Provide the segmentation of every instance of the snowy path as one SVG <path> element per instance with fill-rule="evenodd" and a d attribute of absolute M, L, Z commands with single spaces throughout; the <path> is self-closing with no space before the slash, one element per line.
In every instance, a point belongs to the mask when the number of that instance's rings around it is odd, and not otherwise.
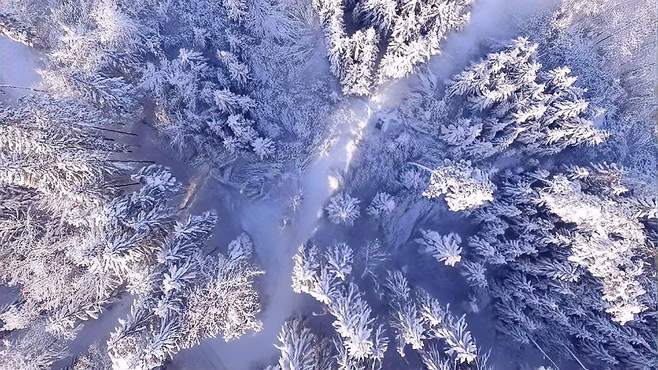
<path fill-rule="evenodd" d="M 280 227 L 280 221 L 286 213 L 286 204 L 280 200 L 264 201 L 247 205 L 240 212 L 241 226 L 253 239 L 258 257 L 267 274 L 263 279 L 262 292 L 264 300 L 264 308 L 260 317 L 263 323 L 262 332 L 247 335 L 235 341 L 226 343 L 221 339 L 207 340 L 198 347 L 183 351 L 176 356 L 170 368 L 175 369 L 209 369 L 209 365 L 214 369 L 244 370 L 268 364 L 275 358 L 276 352 L 274 345 L 278 333 L 283 323 L 303 306 L 305 297 L 294 293 L 291 288 L 292 257 L 300 245 L 312 237 L 323 214 L 323 207 L 335 188 L 334 174 L 347 170 L 358 139 L 367 126 L 372 115 L 372 106 L 362 99 L 356 99 L 349 102 L 346 110 L 340 110 L 341 114 L 347 112 L 352 118 L 339 127 L 333 144 L 327 154 L 323 155 L 307 168 L 299 182 L 304 192 L 304 197 L 301 207 L 288 227 L 284 228 Z"/>
<path fill-rule="evenodd" d="M 469 63 L 482 56 L 481 46 L 488 41 L 503 42 L 522 36 L 517 29 L 519 24 L 538 15 L 542 12 L 555 6 L 558 0 L 476 0 L 476 5 L 471 14 L 471 19 L 468 25 L 460 32 L 452 34 L 445 42 L 441 54 L 431 59 L 429 63 L 434 73 L 444 78 L 448 78 L 466 67 Z"/>
<path fill-rule="evenodd" d="M 39 63 L 36 53 L 29 47 L 14 41 L 4 36 L 0 36 L 0 85 L 9 85 L 28 88 L 36 84 L 39 80 L 39 75 L 35 72 Z M 0 99 L 6 96 L 12 98 L 17 98 L 29 92 L 29 90 L 9 88 L 0 88 Z"/>

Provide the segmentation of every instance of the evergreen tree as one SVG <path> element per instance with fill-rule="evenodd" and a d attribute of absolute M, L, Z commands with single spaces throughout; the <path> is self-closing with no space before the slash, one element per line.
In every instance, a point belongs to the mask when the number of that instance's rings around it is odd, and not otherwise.
<path fill-rule="evenodd" d="M 542 55 L 549 65 L 568 65 L 579 77 L 578 84 L 587 90 L 586 97 L 600 108 L 599 119 L 601 126 L 609 131 L 611 138 L 605 143 L 604 148 L 609 160 L 620 162 L 636 177 L 651 185 L 655 184 L 656 151 L 655 122 L 656 109 L 654 87 L 656 83 L 655 62 L 655 50 L 657 46 L 657 32 L 654 26 L 658 17 L 651 1 L 638 1 L 631 7 L 619 0 L 606 1 L 592 0 L 563 0 L 554 10 L 526 25 L 527 33 L 539 44 Z"/>
<path fill-rule="evenodd" d="M 336 368 L 332 346 L 327 338 L 322 338 L 312 332 L 310 328 L 306 327 L 304 321 L 298 318 L 294 318 L 285 322 L 281 329 L 277 338 L 278 342 L 275 346 L 280 352 L 280 357 L 277 366 L 266 368 L 272 370 L 295 370 L 299 369 L 318 370 Z"/>
<path fill-rule="evenodd" d="M 460 29 L 469 21 L 470 0 L 447 1 L 433 0 L 431 1 L 412 1 L 408 2 L 398 1 L 397 12 L 393 19 L 389 32 L 384 33 L 387 37 L 387 46 L 380 63 L 379 79 L 383 81 L 400 78 L 412 72 L 415 66 L 426 61 L 432 56 L 439 53 L 441 43 L 450 32 Z"/>
<path fill-rule="evenodd" d="M 4 267 L 0 277 L 4 284 L 19 287 L 20 298 L 0 313 L 1 329 L 19 335 L 20 330 L 28 330 L 37 323 L 43 323 L 43 329 L 61 338 L 73 339 L 80 321 L 97 318 L 104 306 L 118 294 L 121 279 L 117 276 L 98 269 L 95 262 L 100 254 L 99 250 L 113 233 L 108 227 L 112 217 L 105 211 L 118 195 L 118 189 L 115 182 L 124 178 L 128 168 L 112 157 L 125 155 L 127 148 L 103 136 L 110 121 L 94 108 L 76 101 L 55 99 L 41 95 L 33 95 L 20 99 L 18 105 L 0 109 L 0 167 L 4 167 L 0 177 L 2 205 L 0 209 L 0 258 Z"/>
<path fill-rule="evenodd" d="M 161 365 L 181 349 L 196 345 L 204 338 L 222 334 L 226 340 L 234 339 L 249 331 L 259 331 L 261 326 L 255 315 L 260 309 L 259 297 L 253 287 L 253 279 L 262 273 L 250 264 L 250 242 L 245 235 L 229 246 L 228 256 L 206 257 L 202 255 L 203 245 L 210 236 L 217 217 L 210 212 L 190 217 L 186 221 L 177 223 L 165 241 L 158 246 L 157 261 L 148 290 L 138 296 L 131 308 L 131 313 L 127 320 L 120 320 L 120 326 L 112 333 L 108 342 L 109 355 L 115 368 L 150 369 Z"/>
<path fill-rule="evenodd" d="M 575 79 L 570 78 L 568 68 L 544 71 L 537 60 L 537 45 L 529 43 L 526 39 L 521 38 L 514 41 L 511 46 L 497 53 L 491 53 L 483 61 L 475 63 L 452 79 L 449 88 L 449 98 L 456 103 L 470 102 L 471 112 L 456 113 L 460 123 L 476 127 L 477 133 L 468 145 L 454 147 L 455 154 L 477 159 L 491 157 L 505 150 L 507 154 L 516 151 L 528 154 L 545 155 L 558 153 L 568 147 L 580 144 L 599 144 L 606 137 L 592 126 L 592 113 L 581 89 L 574 86 Z M 441 138 L 451 146 L 453 132 L 450 127 L 440 127 Z"/>
<path fill-rule="evenodd" d="M 443 164 L 431 170 L 431 176 L 429 185 L 423 194 L 426 197 L 432 199 L 445 195 L 445 199 L 448 206 L 451 211 L 457 211 L 466 210 L 478 207 L 493 200 L 494 187 L 489 178 L 488 174 L 476 168 L 471 167 L 470 162 L 445 160 Z"/>
<path fill-rule="evenodd" d="M 422 237 L 415 241 L 424 247 L 424 252 L 433 256 L 438 262 L 442 262 L 448 266 L 454 266 L 461 261 L 461 256 L 462 249 L 460 245 L 462 241 L 461 237 L 458 234 L 450 233 L 446 235 L 442 235 L 437 232 L 429 230 L 420 230 Z"/>
<path fill-rule="evenodd" d="M 571 167 L 564 172 L 553 174 L 542 170 L 526 173 L 506 172 L 493 203 L 475 212 L 475 219 L 481 223 L 480 231 L 469 239 L 467 280 L 478 289 L 489 286 L 495 312 L 499 321 L 498 330 L 523 343 L 528 343 L 553 355 L 565 355 L 575 361 L 631 368 L 648 368 L 656 355 L 653 348 L 655 323 L 651 313 L 656 306 L 654 279 L 655 271 L 649 261 L 652 248 L 649 235 L 655 232 L 653 204 L 634 194 L 633 190 L 624 186 L 623 177 L 613 166 Z"/>
<path fill-rule="evenodd" d="M 63 357 L 66 353 L 64 343 L 46 332 L 43 322 L 38 322 L 31 328 L 17 337 L 12 339 L 3 339 L 0 343 L 0 367 L 4 369 L 15 369 L 38 370 L 50 368 L 55 361 Z"/>
<path fill-rule="evenodd" d="M 294 263 L 292 289 L 298 293 L 307 293 L 325 305 L 327 310 L 334 318 L 333 325 L 337 333 L 341 338 L 337 346 L 339 367 L 341 362 L 362 366 L 369 364 L 369 366 L 381 365 L 383 352 L 379 351 L 386 346 L 387 339 L 375 323 L 376 318 L 362 293 L 354 282 L 351 273 L 351 260 L 352 250 L 346 245 L 341 244 L 321 255 L 314 245 L 302 245 L 293 259 Z M 344 261 L 337 265 L 336 261 Z M 335 267 L 340 264 L 340 268 Z"/>
<path fill-rule="evenodd" d="M 326 34 L 328 54 L 332 72 L 339 80 L 345 94 L 368 95 L 373 87 L 388 80 L 400 78 L 412 72 L 416 66 L 439 52 L 441 43 L 449 33 L 462 27 L 469 19 L 470 0 L 449 1 L 445 0 L 419 1 L 406 2 L 395 0 L 362 0 L 351 3 L 340 0 L 314 0 L 314 6 L 322 21 Z M 345 9 L 351 9 L 357 30 L 350 35 L 345 22 Z M 382 57 L 378 58 L 380 44 L 383 44 Z"/>
<path fill-rule="evenodd" d="M 325 208 L 328 217 L 331 222 L 337 224 L 344 224 L 349 226 L 353 225 L 355 221 L 360 215 L 360 209 L 359 207 L 360 201 L 346 193 L 340 193 L 330 198 L 329 203 Z"/>
<path fill-rule="evenodd" d="M 402 272 L 398 271 L 389 272 L 386 283 L 388 304 L 391 309 L 391 324 L 396 331 L 397 349 L 400 356 L 405 357 L 405 347 L 408 345 L 419 354 L 424 364 L 429 368 L 441 368 L 441 364 L 449 360 L 462 364 L 465 368 L 480 369 L 487 369 L 488 354 L 480 354 L 471 333 L 467 329 L 465 315 L 457 320 L 451 313 L 448 306 L 442 307 L 437 299 L 432 297 L 424 290 L 411 286 Z M 440 342 L 445 349 L 443 354 L 437 349 Z"/>
<path fill-rule="evenodd" d="M 380 218 L 386 216 L 392 212 L 396 205 L 395 201 L 391 195 L 387 193 L 383 192 L 378 192 L 375 196 L 367 209 L 367 213 L 371 216 L 375 218 Z"/>

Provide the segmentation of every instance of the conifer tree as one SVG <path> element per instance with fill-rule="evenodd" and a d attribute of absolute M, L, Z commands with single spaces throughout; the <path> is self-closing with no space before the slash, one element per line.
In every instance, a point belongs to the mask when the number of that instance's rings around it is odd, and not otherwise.
<path fill-rule="evenodd" d="M 255 315 L 260 309 L 258 295 L 253 287 L 253 279 L 262 273 L 250 264 L 251 243 L 246 235 L 230 244 L 228 256 L 204 257 L 201 250 L 210 236 L 216 221 L 216 215 L 208 212 L 197 216 L 191 216 L 186 221 L 177 223 L 164 242 L 158 246 L 157 257 L 158 262 L 153 271 L 148 289 L 134 301 L 129 318 L 120 320 L 120 326 L 112 333 L 108 342 L 108 351 L 114 367 L 122 369 L 149 369 L 160 366 L 182 349 L 197 345 L 201 339 L 221 334 L 227 341 L 236 338 L 249 331 L 259 331 L 261 326 Z"/>
<path fill-rule="evenodd" d="M 648 368 L 654 356 L 652 346 L 655 341 L 652 333 L 655 325 L 651 312 L 656 305 L 655 285 L 651 283 L 656 272 L 648 261 L 652 247 L 650 235 L 655 232 L 653 203 L 635 195 L 632 189 L 626 186 L 617 168 L 600 165 L 589 167 L 570 166 L 564 172 L 552 174 L 543 170 L 526 173 L 506 172 L 494 202 L 474 213 L 475 219 L 481 223 L 481 230 L 468 240 L 468 270 L 464 271 L 468 281 L 477 289 L 489 286 L 498 320 L 498 330 L 519 342 L 529 344 L 556 357 L 565 357 L 588 364 L 605 363 L 609 366 Z M 643 343 L 636 347 L 630 343 Z"/>
<path fill-rule="evenodd" d="M 359 208 L 360 201 L 346 193 L 339 193 L 331 198 L 328 205 L 325 208 L 328 217 L 330 221 L 336 224 L 344 224 L 350 226 L 352 226 L 356 220 L 360 215 L 360 206 Z"/>
<path fill-rule="evenodd" d="M 300 246 L 297 254 L 293 257 L 294 263 L 292 289 L 298 293 L 307 293 L 325 305 L 328 312 L 333 316 L 334 320 L 332 324 L 340 338 L 338 349 L 338 363 L 351 363 L 355 366 L 374 366 L 381 363 L 383 354 L 380 350 L 386 346 L 388 339 L 384 336 L 381 328 L 376 325 L 376 317 L 373 313 L 362 292 L 353 280 L 351 265 L 352 250 L 346 245 L 340 244 L 321 255 L 316 246 L 310 245 Z M 337 264 L 336 261 L 345 261 Z M 336 268 L 338 264 L 343 267 Z"/>
<path fill-rule="evenodd" d="M 278 342 L 275 346 L 280 352 L 280 357 L 276 366 L 266 368 L 273 370 L 292 370 L 301 369 L 316 370 L 336 368 L 332 345 L 327 338 L 321 337 L 315 334 L 307 327 L 302 319 L 298 318 L 292 318 L 284 323 L 277 338 Z"/>
<path fill-rule="evenodd" d="M 332 72 L 339 80 L 345 94 L 368 95 L 373 87 L 388 80 L 401 78 L 413 71 L 415 67 L 440 51 L 441 43 L 449 33 L 462 27 L 469 19 L 470 0 L 448 1 L 441 0 L 404 2 L 397 0 L 360 0 L 353 3 L 341 0 L 314 0 L 314 7 L 319 14 L 323 24 L 327 41 L 327 50 Z M 357 29 L 350 34 L 345 23 L 346 9 L 351 9 Z M 379 44 L 383 45 L 380 56 Z"/>

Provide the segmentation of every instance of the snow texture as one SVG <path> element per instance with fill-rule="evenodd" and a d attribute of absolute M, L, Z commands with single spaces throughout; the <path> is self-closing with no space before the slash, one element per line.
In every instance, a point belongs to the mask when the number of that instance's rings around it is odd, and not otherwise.
<path fill-rule="evenodd" d="M 28 46 L 19 43 L 10 39 L 5 36 L 0 35 L 0 86 L 6 85 L 14 86 L 18 88 L 4 88 L 0 87 L 0 99 L 7 98 L 15 99 L 30 92 L 24 88 L 30 88 L 36 84 L 40 79 L 36 70 L 39 66 L 39 59 L 36 52 Z"/>

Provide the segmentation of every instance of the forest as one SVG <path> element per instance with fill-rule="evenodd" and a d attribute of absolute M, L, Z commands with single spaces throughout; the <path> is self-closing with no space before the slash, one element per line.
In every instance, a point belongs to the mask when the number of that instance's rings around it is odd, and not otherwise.
<path fill-rule="evenodd" d="M 658 5 L 652 0 L 0 0 L 0 370 L 572 370 L 658 369 L 658 161 Z"/>

